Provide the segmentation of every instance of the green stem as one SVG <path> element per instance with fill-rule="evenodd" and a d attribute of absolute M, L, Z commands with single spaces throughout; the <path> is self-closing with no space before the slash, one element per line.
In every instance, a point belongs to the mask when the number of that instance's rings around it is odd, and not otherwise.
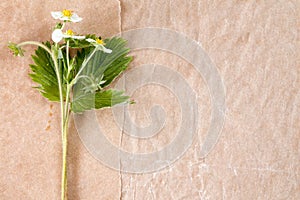
<path fill-rule="evenodd" d="M 68 70 L 67 74 L 67 78 L 68 80 L 68 76 L 70 72 L 71 68 L 70 69 L 69 55 L 69 40 L 67 40 L 66 48 L 66 52 L 67 66 Z"/>
<path fill-rule="evenodd" d="M 19 47 L 26 45 L 35 45 L 40 47 L 47 51 L 52 57 L 52 53 L 51 51 L 47 46 L 39 42 L 33 41 L 27 41 L 20 43 L 16 46 Z"/>
<path fill-rule="evenodd" d="M 70 73 L 71 69 L 69 59 L 69 41 L 67 41 L 66 50 L 67 67 L 67 73 L 66 77 L 67 81 L 67 89 L 66 96 L 65 109 L 64 113 L 66 118 L 67 113 L 69 109 L 69 98 L 70 90 L 72 86 L 72 84 L 71 86 L 68 82 L 68 80 Z"/>
<path fill-rule="evenodd" d="M 62 144 L 63 146 L 63 152 L 62 171 L 61 190 L 61 199 L 63 200 L 67 200 L 67 158 L 68 134 L 68 126 L 70 113 L 71 111 L 69 106 L 70 98 L 70 94 L 72 86 L 73 85 L 69 84 L 68 79 L 71 69 L 69 59 L 69 41 L 67 41 L 66 49 L 67 69 L 67 87 L 65 104 L 64 117 L 64 123 Z"/>
<path fill-rule="evenodd" d="M 68 127 L 70 112 L 69 110 L 65 116 L 66 117 L 64 122 L 63 133 L 62 147 L 63 147 L 62 165 L 62 172 L 61 189 L 61 200 L 67 200 L 67 157 L 68 139 Z"/>
<path fill-rule="evenodd" d="M 62 81 L 60 77 L 58 65 L 56 56 L 54 50 L 53 51 L 51 55 L 55 64 L 55 69 L 58 81 L 59 91 L 60 95 L 61 113 L 61 121 L 62 141 L 62 171 L 61 190 L 61 200 L 67 200 L 67 138 L 68 124 L 69 112 L 67 111 L 68 107 L 65 111 L 65 107 L 67 107 L 67 103 L 64 106 L 64 100 L 62 92 L 62 86 L 61 81 Z M 69 94 L 68 87 L 67 86 L 66 97 L 67 98 L 68 98 L 68 92 Z M 66 102 L 68 102 L 68 101 L 66 98 Z"/>

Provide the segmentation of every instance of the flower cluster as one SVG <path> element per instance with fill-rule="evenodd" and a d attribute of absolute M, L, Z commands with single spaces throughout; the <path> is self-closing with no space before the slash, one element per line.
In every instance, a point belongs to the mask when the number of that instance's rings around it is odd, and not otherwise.
<path fill-rule="evenodd" d="M 96 39 L 90 38 L 86 38 L 85 36 L 77 35 L 70 29 L 63 31 L 64 25 L 68 22 L 75 22 L 73 23 L 79 22 L 83 19 L 80 17 L 75 13 L 73 11 L 64 9 L 65 10 L 61 11 L 51 12 L 51 14 L 54 19 L 58 19 L 64 22 L 63 23 L 63 24 L 56 27 L 55 29 L 52 33 L 52 39 L 55 43 L 59 43 L 62 39 L 71 39 L 69 38 L 76 40 L 85 40 L 97 48 L 97 50 L 100 50 L 106 53 L 110 53 L 113 51 L 110 49 L 105 48 L 105 44 L 101 38 L 94 40 Z"/>

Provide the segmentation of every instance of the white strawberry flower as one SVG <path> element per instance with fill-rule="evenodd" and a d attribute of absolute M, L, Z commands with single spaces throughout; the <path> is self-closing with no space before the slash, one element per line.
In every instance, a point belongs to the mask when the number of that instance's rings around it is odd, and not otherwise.
<path fill-rule="evenodd" d="M 77 15 L 77 14 L 72 11 L 65 9 L 63 11 L 51 12 L 51 14 L 54 19 L 58 19 L 63 21 L 78 22 L 82 20 L 82 18 Z"/>
<path fill-rule="evenodd" d="M 52 40 L 56 43 L 60 42 L 63 38 L 69 38 L 76 39 L 80 40 L 85 39 L 85 36 L 77 36 L 73 34 L 75 33 L 71 30 L 67 30 L 64 34 L 61 29 L 55 29 L 52 34 Z"/>
<path fill-rule="evenodd" d="M 87 38 L 86 41 L 90 42 L 92 44 L 97 48 L 100 50 L 101 50 L 106 53 L 110 53 L 113 51 L 110 49 L 108 49 L 104 47 L 105 44 L 102 39 L 98 39 L 98 38 L 95 40 L 91 38 Z"/>

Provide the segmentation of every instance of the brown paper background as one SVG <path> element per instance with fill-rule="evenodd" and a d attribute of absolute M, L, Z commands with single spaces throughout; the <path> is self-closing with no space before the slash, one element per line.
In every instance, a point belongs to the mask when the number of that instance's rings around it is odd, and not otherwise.
<path fill-rule="evenodd" d="M 28 76 L 31 60 L 29 56 L 33 51 L 34 47 L 26 47 L 26 56 L 22 58 L 13 58 L 6 47 L 8 41 L 20 42 L 26 40 L 44 41 L 50 39 L 51 29 L 54 23 L 50 15 L 50 11 L 71 8 L 84 18 L 83 22 L 74 25 L 74 31 L 81 33 L 94 33 L 109 37 L 121 31 L 146 27 L 160 27 L 178 31 L 199 42 L 215 64 L 223 80 L 226 91 L 226 114 L 224 128 L 217 144 L 211 153 L 204 159 L 199 159 L 199 146 L 196 141 L 182 158 L 169 168 L 156 173 L 139 175 L 120 173 L 103 165 L 89 154 L 81 142 L 72 123 L 70 130 L 69 153 L 69 199 L 239 199 L 300 199 L 300 107 L 299 18 L 299 1 L 228 1 L 164 0 L 80 1 L 1 1 L 0 6 L 1 27 L 0 76 L 1 117 L 0 134 L 0 199 L 60 199 L 61 145 L 59 130 L 59 106 L 48 102 L 30 87 L 35 86 Z M 148 112 L 153 104 L 161 104 L 168 114 L 166 126 L 159 135 L 148 141 L 139 141 L 124 135 L 120 145 L 120 131 L 112 121 L 113 117 L 109 109 L 98 111 L 99 123 L 103 126 L 108 138 L 115 144 L 128 151 L 137 152 L 146 152 L 160 148 L 171 141 L 178 124 L 178 104 L 170 92 L 157 86 L 150 85 L 135 92 L 133 98 L 137 101 L 136 105 L 130 106 L 133 118 L 140 124 L 149 124 Z M 208 127 L 210 112 L 210 102 L 209 93 L 204 81 L 190 64 L 173 55 L 152 50 L 134 51 L 135 61 L 130 65 L 131 69 L 147 63 L 163 64 L 179 72 L 196 91 L 199 105 L 200 125 L 198 135 L 200 141 Z"/>

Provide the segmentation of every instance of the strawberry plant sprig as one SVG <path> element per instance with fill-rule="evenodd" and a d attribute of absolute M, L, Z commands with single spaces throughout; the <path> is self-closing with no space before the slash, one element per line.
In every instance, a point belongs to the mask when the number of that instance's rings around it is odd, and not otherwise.
<path fill-rule="evenodd" d="M 61 118 L 62 152 L 62 169 L 61 192 L 61 200 L 67 200 L 67 161 L 68 127 L 71 112 L 76 113 L 81 113 L 87 110 L 109 107 L 122 103 L 132 103 L 123 91 L 118 91 L 114 89 L 107 89 L 111 82 L 125 70 L 132 59 L 128 54 L 130 50 L 126 46 L 126 41 L 119 37 L 115 37 L 103 40 L 102 38 L 95 35 L 77 35 L 70 29 L 64 29 L 68 24 L 80 22 L 82 18 L 72 11 L 68 10 L 64 10 L 60 12 L 50 12 L 53 18 L 61 21 L 56 24 L 52 33 L 52 41 L 47 41 L 42 43 L 34 41 L 26 41 L 18 44 L 10 42 L 8 46 L 15 56 L 24 56 L 24 50 L 22 47 L 26 45 L 34 45 L 39 46 L 32 57 L 34 64 L 29 65 L 32 71 L 30 75 L 31 79 L 38 84 L 36 87 L 42 95 L 50 101 L 60 102 Z"/>

